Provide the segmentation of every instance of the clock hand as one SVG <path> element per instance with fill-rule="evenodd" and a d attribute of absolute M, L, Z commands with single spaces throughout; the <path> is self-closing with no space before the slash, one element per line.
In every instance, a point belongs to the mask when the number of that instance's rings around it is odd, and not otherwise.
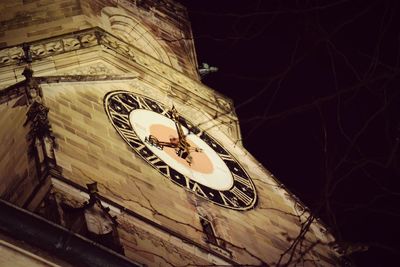
<path fill-rule="evenodd" d="M 190 150 L 197 152 L 202 152 L 202 149 L 198 148 L 192 147 L 190 145 L 186 140 L 186 136 L 183 132 L 182 126 L 180 122 L 179 121 L 179 115 L 175 107 L 173 106 L 171 110 L 172 115 L 172 119 L 175 123 L 175 124 L 179 138 L 179 144 Z M 170 139 L 171 141 L 173 140 L 171 139 Z"/>
<path fill-rule="evenodd" d="M 148 136 L 150 137 L 145 137 L 145 142 L 146 142 L 155 147 L 161 150 L 163 150 L 164 147 L 168 147 L 173 148 L 178 156 L 186 160 L 190 167 L 193 159 L 190 153 L 194 151 L 197 152 L 202 152 L 202 149 L 197 147 L 190 146 L 190 144 L 181 142 L 182 141 L 175 137 L 171 138 L 170 137 L 170 142 L 159 141 L 155 136 L 151 135 Z"/>
<path fill-rule="evenodd" d="M 155 136 L 151 135 L 148 136 L 150 137 L 145 137 L 145 142 L 149 143 L 149 144 L 158 148 L 161 149 L 165 146 L 165 147 L 178 148 L 186 150 L 190 153 L 191 152 L 202 152 L 202 149 L 197 147 L 190 146 L 187 142 L 185 146 L 181 141 L 180 143 L 178 138 L 170 138 L 170 142 L 159 141 Z"/>
<path fill-rule="evenodd" d="M 180 157 L 186 160 L 189 165 L 190 166 L 193 160 L 193 157 L 191 156 L 191 152 L 202 152 L 202 149 L 197 147 L 190 146 L 188 143 L 187 146 L 183 147 L 181 146 L 175 149 L 176 150 L 176 154 Z"/>
<path fill-rule="evenodd" d="M 145 137 L 145 142 L 146 142 L 155 147 L 161 150 L 163 150 L 164 145 L 165 147 L 178 148 L 178 144 L 174 142 L 169 142 L 159 141 L 156 136 L 150 135 L 147 137 Z"/>
<path fill-rule="evenodd" d="M 185 135 L 184 135 L 182 127 L 179 121 L 179 115 L 175 107 L 173 105 L 171 111 L 172 116 L 172 120 L 174 121 L 176 128 L 178 134 L 179 140 L 186 140 L 183 142 L 187 143 Z"/>
<path fill-rule="evenodd" d="M 175 149 L 177 154 L 181 157 L 186 159 L 187 156 L 184 155 L 187 155 L 185 154 L 190 155 L 191 152 L 202 152 L 202 149 L 197 147 L 192 146 L 185 140 L 180 140 L 177 138 L 174 137 L 170 138 L 170 144 L 171 144 L 175 145 Z"/>
<path fill-rule="evenodd" d="M 191 146 L 187 141 L 180 122 L 179 121 L 179 115 L 175 107 L 173 105 L 170 111 L 171 111 L 171 118 L 174 122 L 178 136 L 178 138 L 174 137 L 170 138 L 170 142 L 166 142 L 160 141 L 155 136 L 151 135 L 145 138 L 145 142 L 149 143 L 151 145 L 156 147 L 162 151 L 164 146 L 174 148 L 177 155 L 187 161 L 190 166 L 192 162 L 192 156 L 189 154 L 192 152 L 202 152 L 201 148 Z"/>
<path fill-rule="evenodd" d="M 192 162 L 192 156 L 189 154 L 192 152 L 202 152 L 202 148 L 192 147 L 186 140 L 186 136 L 183 132 L 181 123 L 179 121 L 179 115 L 175 107 L 173 106 L 171 110 L 172 118 L 173 122 L 174 121 L 179 138 L 178 140 L 179 142 L 179 147 L 176 151 L 177 154 L 182 158 L 186 159 L 186 160 L 190 166 Z"/>

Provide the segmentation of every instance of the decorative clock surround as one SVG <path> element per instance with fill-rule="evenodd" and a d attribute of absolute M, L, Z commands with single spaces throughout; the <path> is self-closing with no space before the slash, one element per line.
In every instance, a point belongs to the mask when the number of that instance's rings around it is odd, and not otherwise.
<path fill-rule="evenodd" d="M 112 124 L 119 134 L 131 148 L 152 166 L 174 183 L 220 206 L 237 210 L 246 210 L 254 207 L 257 198 L 255 186 L 247 173 L 236 159 L 220 144 L 208 134 L 195 126 L 179 114 L 175 108 L 170 109 L 165 107 L 162 103 L 145 96 L 126 91 L 111 91 L 104 98 L 104 104 L 106 112 Z"/>

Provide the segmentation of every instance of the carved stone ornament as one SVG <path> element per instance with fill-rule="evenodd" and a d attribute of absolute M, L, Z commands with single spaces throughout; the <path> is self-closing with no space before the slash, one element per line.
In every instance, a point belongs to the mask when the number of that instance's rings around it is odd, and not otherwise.
<path fill-rule="evenodd" d="M 10 47 L 12 48 L 8 48 L 0 50 L 0 65 L 4 65 L 12 63 L 17 63 L 21 61 L 24 57 L 24 52 L 22 48 L 23 47 Z"/>
<path fill-rule="evenodd" d="M 110 214 L 110 208 L 104 206 L 99 195 L 96 182 L 89 184 L 87 184 L 89 196 L 89 200 L 84 202 L 84 198 L 79 199 L 68 197 L 66 195 L 58 197 L 57 204 L 60 208 L 58 211 L 59 220 L 63 226 L 94 241 L 119 253 L 124 254 L 124 249 L 120 242 L 117 228 L 118 224 L 116 217 Z"/>
<path fill-rule="evenodd" d="M 84 214 L 87 221 L 87 226 L 89 231 L 96 234 L 105 234 L 110 232 L 113 230 L 113 226 L 117 226 L 118 224 L 115 216 L 110 215 L 110 208 L 104 207 L 99 198 L 99 196 L 96 182 L 87 185 L 89 192 L 90 199 L 80 208 L 85 210 Z"/>
<path fill-rule="evenodd" d="M 63 76 L 80 75 L 116 75 L 117 73 L 113 70 L 109 68 L 105 65 L 102 63 L 97 63 L 94 65 L 86 66 L 78 68 L 73 69 L 67 72 L 63 73 Z"/>
<path fill-rule="evenodd" d="M 225 98 L 217 97 L 216 95 L 215 99 L 218 105 L 222 110 L 228 114 L 231 112 L 232 112 L 232 107 L 231 103 L 224 99 Z"/>
<path fill-rule="evenodd" d="M 113 231 L 118 224 L 116 217 L 111 215 L 109 207 L 104 207 L 100 200 L 97 187 L 97 183 L 95 182 L 87 185 L 89 192 L 89 200 L 82 204 L 74 205 L 73 207 L 69 207 L 70 210 L 82 210 L 86 222 L 86 226 L 89 232 L 98 235 L 102 235 L 107 234 Z"/>
<path fill-rule="evenodd" d="M 40 139 L 46 137 L 50 137 L 54 142 L 54 139 L 48 119 L 48 114 L 49 110 L 46 106 L 36 101 L 34 102 L 33 102 L 29 109 L 27 113 L 27 117 L 26 121 L 24 125 L 25 125 L 29 122 L 31 123 L 30 128 L 31 128 L 28 135 L 28 139 L 32 140 L 38 138 Z"/>
<path fill-rule="evenodd" d="M 54 152 L 53 150 L 56 145 L 55 138 L 52 132 L 48 117 L 49 108 L 45 106 L 42 102 L 40 87 L 35 77 L 33 77 L 33 70 L 26 66 L 22 74 L 26 77 L 25 84 L 25 90 L 26 98 L 30 104 L 26 117 L 27 117 L 24 126 L 26 126 L 29 122 L 30 126 L 30 129 L 27 135 L 27 139 L 31 142 L 31 152 L 33 153 L 34 150 L 33 147 L 41 144 L 47 157 L 54 158 Z"/>

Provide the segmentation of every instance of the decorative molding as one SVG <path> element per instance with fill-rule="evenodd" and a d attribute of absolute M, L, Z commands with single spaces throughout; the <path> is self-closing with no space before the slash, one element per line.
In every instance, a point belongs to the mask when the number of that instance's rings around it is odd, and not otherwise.
<path fill-rule="evenodd" d="M 41 94 L 41 90 L 38 82 L 33 76 L 33 71 L 27 66 L 22 73 L 26 78 L 25 82 L 26 94 L 28 101 L 30 105 L 28 111 L 26 115 L 27 117 L 24 126 L 30 123 L 30 130 L 28 134 L 28 139 L 32 142 L 36 142 L 37 139 L 42 140 L 46 138 L 51 139 L 54 144 L 55 139 L 52 133 L 48 118 L 49 108 L 45 106 L 42 102 Z"/>
<path fill-rule="evenodd" d="M 36 81 L 41 84 L 46 83 L 51 83 L 72 82 L 91 82 L 98 81 L 125 80 L 129 80 L 136 79 L 137 77 L 133 75 L 63 75 L 61 76 L 46 76 L 38 77 L 37 76 Z"/>
<path fill-rule="evenodd" d="M 26 119 L 23 125 L 25 127 L 29 125 L 29 130 L 27 134 L 29 145 L 28 153 L 35 161 L 37 176 L 42 183 L 45 179 L 48 172 L 59 172 L 59 168 L 56 163 L 54 150 L 57 146 L 55 138 L 52 131 L 48 117 L 49 108 L 45 106 L 42 100 L 42 92 L 37 79 L 33 76 L 33 72 L 29 65 L 24 70 L 22 74 L 24 75 L 26 79 L 21 85 L 25 90 L 25 95 L 21 99 L 17 101 L 28 105 L 28 110 L 26 114 Z M 31 195 L 28 200 L 30 200 L 33 195 Z M 17 87 L 13 89 L 19 89 Z"/>
<path fill-rule="evenodd" d="M 223 98 L 219 96 L 215 95 L 215 100 L 217 104 L 220 108 L 222 110 L 227 114 L 234 112 L 233 104 L 232 101 L 229 101 L 225 98 Z"/>
<path fill-rule="evenodd" d="M 22 47 L 23 46 L 13 46 L 15 47 L 4 48 L 0 50 L 0 66 L 2 66 L 10 64 L 17 64 L 21 62 L 24 58 L 24 51 Z"/>
<path fill-rule="evenodd" d="M 49 56 L 68 52 L 94 46 L 99 44 L 98 36 L 96 34 L 100 31 L 91 29 L 74 33 L 41 40 L 10 47 L 6 47 L 0 50 L 0 67 L 11 64 L 20 64 L 26 60 L 26 49 L 28 49 L 31 57 L 32 62 Z"/>
<path fill-rule="evenodd" d="M 94 65 L 92 65 L 73 69 L 63 73 L 62 75 L 66 76 L 77 75 L 81 76 L 84 75 L 105 75 L 110 76 L 120 74 L 113 70 L 109 68 L 109 67 L 102 63 L 97 63 Z"/>
<path fill-rule="evenodd" d="M 46 137 L 50 137 L 54 142 L 54 137 L 52 133 L 48 118 L 49 108 L 37 101 L 34 101 L 30 107 L 27 113 L 27 118 L 24 125 L 27 125 L 29 121 L 31 123 L 29 132 L 28 137 L 29 140 L 41 139 Z"/>
<path fill-rule="evenodd" d="M 26 61 L 26 53 L 23 48 L 29 46 L 29 50 L 32 62 L 56 55 L 87 48 L 98 46 L 121 55 L 128 60 L 136 63 L 168 80 L 174 85 L 176 91 L 181 87 L 193 94 L 198 96 L 207 101 L 209 106 L 221 112 L 225 111 L 227 102 L 221 105 L 221 99 L 218 104 L 216 100 L 225 98 L 208 87 L 178 71 L 169 65 L 165 64 L 109 33 L 97 27 L 88 29 L 24 44 L 0 49 L 0 67 L 14 64 L 19 65 Z M 226 114 L 230 117 L 235 114 Z"/>

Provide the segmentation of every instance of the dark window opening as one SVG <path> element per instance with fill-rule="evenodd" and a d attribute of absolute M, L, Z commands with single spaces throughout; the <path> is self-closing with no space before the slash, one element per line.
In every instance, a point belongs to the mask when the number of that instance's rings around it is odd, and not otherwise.
<path fill-rule="evenodd" d="M 216 238 L 215 233 L 211 222 L 207 219 L 203 217 L 200 217 L 200 222 L 202 226 L 206 241 L 207 242 L 218 246 L 219 245 L 217 237 Z"/>

